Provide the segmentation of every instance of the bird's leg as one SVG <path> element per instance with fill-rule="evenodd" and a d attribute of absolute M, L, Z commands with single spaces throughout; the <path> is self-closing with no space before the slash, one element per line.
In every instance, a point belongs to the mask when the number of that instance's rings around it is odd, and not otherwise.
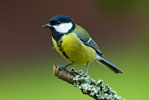
<path fill-rule="evenodd" d="M 86 71 L 83 75 L 83 77 L 86 77 L 88 74 L 89 62 L 87 64 Z"/>
<path fill-rule="evenodd" d="M 73 62 L 70 63 L 63 66 L 59 66 L 58 65 L 57 70 L 63 69 L 73 64 Z"/>
<path fill-rule="evenodd" d="M 63 66 L 63 68 L 65 68 L 73 64 L 73 62 L 72 62 L 68 64 Z"/>

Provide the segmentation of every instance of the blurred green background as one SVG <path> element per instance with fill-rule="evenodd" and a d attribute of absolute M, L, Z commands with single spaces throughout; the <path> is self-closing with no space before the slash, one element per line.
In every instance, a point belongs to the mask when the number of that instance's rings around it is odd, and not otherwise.
<path fill-rule="evenodd" d="M 149 60 L 148 56 L 149 46 L 149 0 L 80 0 L 11 0 L 5 0 L 0 3 L 0 46 L 0 100 L 60 100 L 94 100 L 88 96 L 82 94 L 79 90 L 68 84 L 60 80 L 53 76 L 52 64 L 58 64 L 63 65 L 68 63 L 57 53 L 53 47 L 51 40 L 51 36 L 49 30 L 41 28 L 42 25 L 47 23 L 50 18 L 56 15 L 60 15 L 61 14 L 69 16 L 75 19 L 76 23 L 84 27 L 90 34 L 100 47 L 104 54 L 106 58 L 107 58 L 114 63 L 124 70 L 125 74 L 115 74 L 109 70 L 103 67 L 96 62 L 91 63 L 89 70 L 89 74 L 92 78 L 97 80 L 101 79 L 104 80 L 104 83 L 108 84 L 121 96 L 127 100 L 141 100 L 149 98 L 148 92 L 149 86 L 149 73 L 149 63 L 148 65 Z M 85 71 L 85 65 L 73 65 L 77 70 L 82 69 Z"/>

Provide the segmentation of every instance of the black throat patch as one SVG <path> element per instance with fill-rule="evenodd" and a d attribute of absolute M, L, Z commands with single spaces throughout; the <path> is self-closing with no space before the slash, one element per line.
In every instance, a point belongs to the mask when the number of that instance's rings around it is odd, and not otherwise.
<path fill-rule="evenodd" d="M 51 28 L 51 32 L 53 37 L 56 41 L 57 43 L 60 39 L 61 41 L 61 39 L 64 34 L 63 34 L 56 32 L 54 28 Z"/>

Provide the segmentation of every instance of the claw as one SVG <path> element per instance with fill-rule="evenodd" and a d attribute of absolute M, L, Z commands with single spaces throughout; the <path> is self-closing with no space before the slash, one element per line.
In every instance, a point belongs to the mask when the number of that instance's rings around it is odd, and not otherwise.
<path fill-rule="evenodd" d="M 82 73 L 84 74 L 81 76 L 86 77 L 88 76 L 88 73 Z"/>
<path fill-rule="evenodd" d="M 73 62 L 70 63 L 64 66 L 58 65 L 57 70 L 65 69 L 67 67 L 73 64 Z"/>
<path fill-rule="evenodd" d="M 64 67 L 59 65 L 58 64 L 57 70 L 65 69 L 64 68 Z"/>

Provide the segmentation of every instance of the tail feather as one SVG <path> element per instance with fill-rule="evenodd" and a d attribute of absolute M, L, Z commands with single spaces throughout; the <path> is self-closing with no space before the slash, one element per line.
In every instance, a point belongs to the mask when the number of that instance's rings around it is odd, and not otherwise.
<path fill-rule="evenodd" d="M 123 73 L 123 71 L 118 67 L 112 63 L 102 56 L 101 58 L 100 56 L 100 59 L 98 61 L 103 64 L 116 73 Z"/>

